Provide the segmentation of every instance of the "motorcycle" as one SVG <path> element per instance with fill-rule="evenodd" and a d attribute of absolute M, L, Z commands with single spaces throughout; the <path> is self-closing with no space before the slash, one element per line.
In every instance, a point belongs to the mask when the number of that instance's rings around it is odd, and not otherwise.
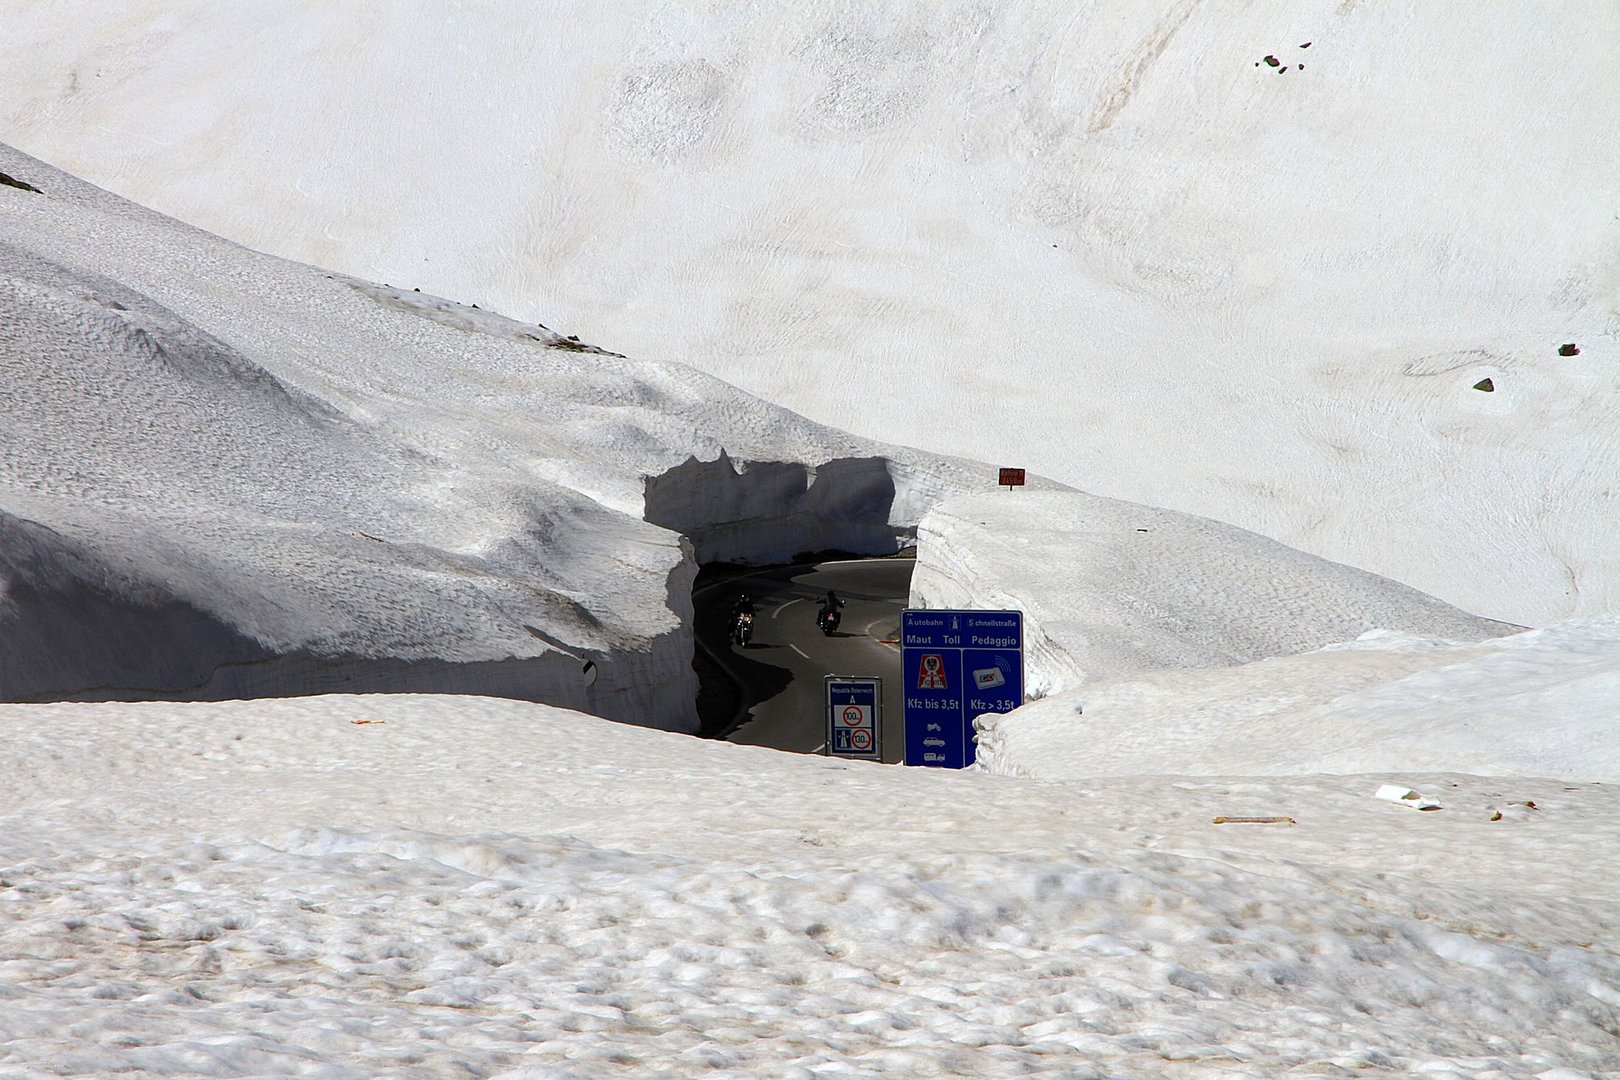
<path fill-rule="evenodd" d="M 751 639 L 753 631 L 754 616 L 753 612 L 742 612 L 737 616 L 732 635 L 735 644 L 742 647 L 746 647 Z"/>
<path fill-rule="evenodd" d="M 824 607 L 818 612 L 817 625 L 826 636 L 832 636 L 839 626 L 841 621 L 841 613 L 838 607 Z"/>

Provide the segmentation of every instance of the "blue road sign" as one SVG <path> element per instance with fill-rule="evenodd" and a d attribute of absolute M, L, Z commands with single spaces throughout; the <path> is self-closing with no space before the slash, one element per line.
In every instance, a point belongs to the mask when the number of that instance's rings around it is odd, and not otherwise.
<path fill-rule="evenodd" d="M 907 609 L 902 613 L 901 628 L 906 764 L 960 769 L 975 761 L 973 718 L 987 712 L 1009 712 L 1023 703 L 1022 611 L 940 610 Z"/>
<path fill-rule="evenodd" d="M 881 681 L 879 677 L 829 675 L 824 678 L 828 724 L 825 748 L 828 755 L 881 761 L 880 725 Z"/>

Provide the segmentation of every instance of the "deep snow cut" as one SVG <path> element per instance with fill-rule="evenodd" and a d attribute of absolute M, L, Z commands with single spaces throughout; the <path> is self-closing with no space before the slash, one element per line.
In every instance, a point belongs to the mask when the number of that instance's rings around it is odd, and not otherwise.
<path fill-rule="evenodd" d="M 0 282 L 9 316 L 0 331 L 12 409 L 4 434 L 0 695 L 10 699 L 217 698 L 331 691 L 471 691 L 552 702 L 631 722 L 694 729 L 690 586 L 699 560 L 776 561 L 827 548 L 884 553 L 919 538 L 918 604 L 1019 607 L 1030 613 L 1032 687 L 1043 694 L 1088 677 L 1173 667 L 1228 665 L 1320 647 L 1376 628 L 1472 641 L 1509 630 L 1404 587 L 1209 520 L 1066 491 L 1036 476 L 1030 490 L 952 499 L 992 483 L 992 468 L 871 442 L 822 427 L 679 365 L 628 359 L 546 328 L 413 290 L 341 277 L 254 253 L 125 202 L 12 151 L 0 160 L 39 189 L 0 192 Z"/>
<path fill-rule="evenodd" d="M 694 460 L 723 461 L 734 477 L 778 467 L 810 472 L 841 460 L 867 462 L 866 473 L 833 482 L 840 495 L 800 510 L 797 525 L 826 545 L 893 552 L 934 497 L 970 486 L 966 465 L 849 436 L 802 419 L 683 366 L 628 360 L 546 329 L 429 295 L 340 277 L 249 251 L 123 201 L 3 147 L 0 166 L 39 190 L 5 186 L 0 200 L 0 363 L 7 389 L 8 422 L 0 432 L 1 697 L 8 699 L 256 696 L 328 690 L 461 690 L 543 700 L 653 726 L 695 728 L 689 590 L 697 562 L 681 535 L 644 520 L 644 486 Z M 675 482 L 661 482 L 659 506 L 705 505 Z M 680 523 L 698 533 L 721 522 L 685 514 Z"/>

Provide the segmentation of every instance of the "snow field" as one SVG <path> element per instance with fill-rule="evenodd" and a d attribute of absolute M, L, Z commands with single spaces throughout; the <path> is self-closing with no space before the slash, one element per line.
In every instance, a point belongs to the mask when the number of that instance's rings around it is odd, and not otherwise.
<path fill-rule="evenodd" d="M 0 114 L 74 163 L 72 142 L 187 218 L 390 286 L 252 254 L 0 147 L 0 169 L 41 189 L 0 186 L 0 695 L 365 689 L 522 693 L 639 722 L 681 726 L 692 698 L 681 627 L 694 552 L 778 551 L 800 536 L 923 537 L 917 592 L 930 603 L 1026 608 L 1040 700 L 982 727 L 985 772 L 949 776 L 703 743 L 509 699 L 399 694 L 199 703 L 0 705 L 0 1075 L 432 1077 L 1411 1074 L 1556 1080 L 1620 1073 L 1616 619 L 1598 614 L 1526 632 L 1210 520 L 1051 490 L 940 502 L 988 481 L 988 468 L 844 435 L 656 356 L 701 364 L 842 426 L 1003 459 L 1102 491 L 1215 515 L 1426 588 L 1475 612 L 1527 621 L 1614 607 L 1613 485 L 1614 285 L 1612 13 L 1509 4 L 1486 20 L 1368 5 L 1263 1 L 1237 17 L 1177 1 L 1121 13 L 1059 5 L 608 11 L 562 4 L 539 29 L 504 10 L 131 5 L 115 19 L 39 4 L 8 21 Z M 1310 69 L 1282 76 L 1249 65 L 1310 25 Z M 1385 784 L 1436 798 L 1429 814 L 1372 797 Z"/>
<path fill-rule="evenodd" d="M 1264 0 L 1234 11 L 1177 0 L 1118 5 L 1049 0 L 753 7 L 555 3 L 542 18 L 522 4 L 428 5 L 386 15 L 308 2 L 266 6 L 138 1 L 110 19 L 80 3 L 35 4 L 9 14 L 0 114 L 14 143 L 135 199 L 263 251 L 504 311 L 628 356 L 689 363 L 807 416 L 870 437 L 1027 468 L 1089 492 L 1226 520 L 1302 550 L 1390 577 L 1481 615 L 1531 625 L 1616 607 L 1620 560 L 1612 541 L 1620 448 L 1610 416 L 1619 381 L 1620 89 L 1612 62 L 1617 13 L 1606 4 L 1495 3 L 1487 19 L 1446 6 Z"/>
<path fill-rule="evenodd" d="M 1 1069 L 142 1075 L 497 1076 L 1066 1075 L 1376 1071 L 1528 1078 L 1558 1067 L 1596 1074 L 1617 1061 L 1620 960 L 1608 946 L 1620 917 L 1613 876 L 1588 857 L 1620 830 L 1620 795 L 1603 785 L 1436 776 L 1402 778 L 1445 793 L 1448 810 L 1426 815 L 1370 799 L 1380 778 L 1122 780 L 1105 786 L 932 773 L 787 756 L 659 734 L 522 702 L 401 695 L 201 704 L 3 706 L 5 770 L 17 780 L 0 835 Z M 1298 826 L 1212 825 L 1213 814 L 1269 810 L 1290 812 Z M 1486 812 L 1494 794 L 1525 796 L 1539 809 L 1493 823 Z"/>

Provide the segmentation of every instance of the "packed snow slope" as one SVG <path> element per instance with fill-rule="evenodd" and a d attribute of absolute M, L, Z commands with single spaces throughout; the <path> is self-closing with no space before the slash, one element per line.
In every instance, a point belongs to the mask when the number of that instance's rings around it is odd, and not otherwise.
<path fill-rule="evenodd" d="M 1620 790 L 1611 784 L 1423 773 L 1329 777 L 1154 776 L 1056 782 L 841 762 L 685 738 L 523 702 L 461 697 L 341 695 L 265 702 L 0 705 L 0 1073 L 17 1076 L 433 1078 L 451 1076 L 539 1080 L 610 1077 L 1139 1077 L 1416 1076 L 1496 1080 L 1584 1080 L 1620 1070 L 1620 880 L 1605 853 L 1620 845 Z M 1425 814 L 1372 797 L 1389 782 L 1438 795 L 1444 809 Z M 1263 763 L 1272 748 L 1251 737 L 1240 769 Z M 1295 823 L 1235 823 L 1231 817 L 1283 817 Z"/>
<path fill-rule="evenodd" d="M 1620 8 L 1604 3 L 1389 4 L 1339 0 L 1268 0 L 1236 6 L 1192 0 L 726 4 L 489 3 L 392 6 L 134 1 L 109 16 L 101 4 L 40 2 L 9 11 L 0 45 L 0 118 L 11 141 L 127 196 L 263 250 L 541 320 L 621 353 L 689 362 L 806 415 L 868 436 L 1030 468 L 1084 490 L 1229 521 L 1309 552 L 1380 573 L 1485 616 L 1526 624 L 1620 607 L 1620 435 L 1611 420 L 1620 389 Z"/>
<path fill-rule="evenodd" d="M 1218 523 L 1070 491 L 972 494 L 940 501 L 919 522 L 913 606 L 1010 608 L 1025 612 L 1025 683 L 1038 698 L 1009 714 L 976 717 L 979 765 L 991 771 L 1031 777 L 1075 779 L 1155 773 L 1283 775 L 1419 770 L 1620 782 L 1620 615 L 1579 617 L 1531 632 L 1470 616 L 1394 582 L 1307 555 Z"/>
<path fill-rule="evenodd" d="M 1452 771 L 1486 775 L 1529 775 L 1620 782 L 1620 616 L 1592 616 L 1473 644 L 1373 630 L 1356 641 L 1219 669 L 1167 669 L 1103 676 L 1003 715 L 977 717 L 979 762 L 991 771 L 1046 778 L 1092 778 L 1164 771 L 1281 776 L 1374 771 Z"/>
<path fill-rule="evenodd" d="M 959 463 L 878 445 L 820 426 L 681 365 L 634 362 L 544 329 L 420 293 L 348 279 L 250 251 L 124 201 L 3 146 L 0 150 L 0 617 L 0 699 L 256 696 L 322 690 L 455 690 L 544 700 L 657 727 L 695 727 L 689 594 L 696 552 L 680 533 L 643 519 L 645 485 L 660 480 L 658 513 L 728 553 L 783 559 L 795 552 L 782 517 L 825 545 L 889 552 L 908 538 L 923 507 L 970 482 Z M 746 497 L 758 470 L 773 477 L 770 502 Z"/>
<path fill-rule="evenodd" d="M 1388 579 L 1310 555 L 1222 523 L 1072 491 L 971 494 L 943 500 L 927 511 L 918 527 L 918 558 L 911 584 L 911 604 L 916 607 L 1009 609 L 1024 612 L 1025 685 L 1031 695 L 1043 695 L 1101 677 L 1167 669 L 1226 667 L 1321 648 L 1377 631 L 1472 642 L 1522 629 L 1473 616 Z"/>

